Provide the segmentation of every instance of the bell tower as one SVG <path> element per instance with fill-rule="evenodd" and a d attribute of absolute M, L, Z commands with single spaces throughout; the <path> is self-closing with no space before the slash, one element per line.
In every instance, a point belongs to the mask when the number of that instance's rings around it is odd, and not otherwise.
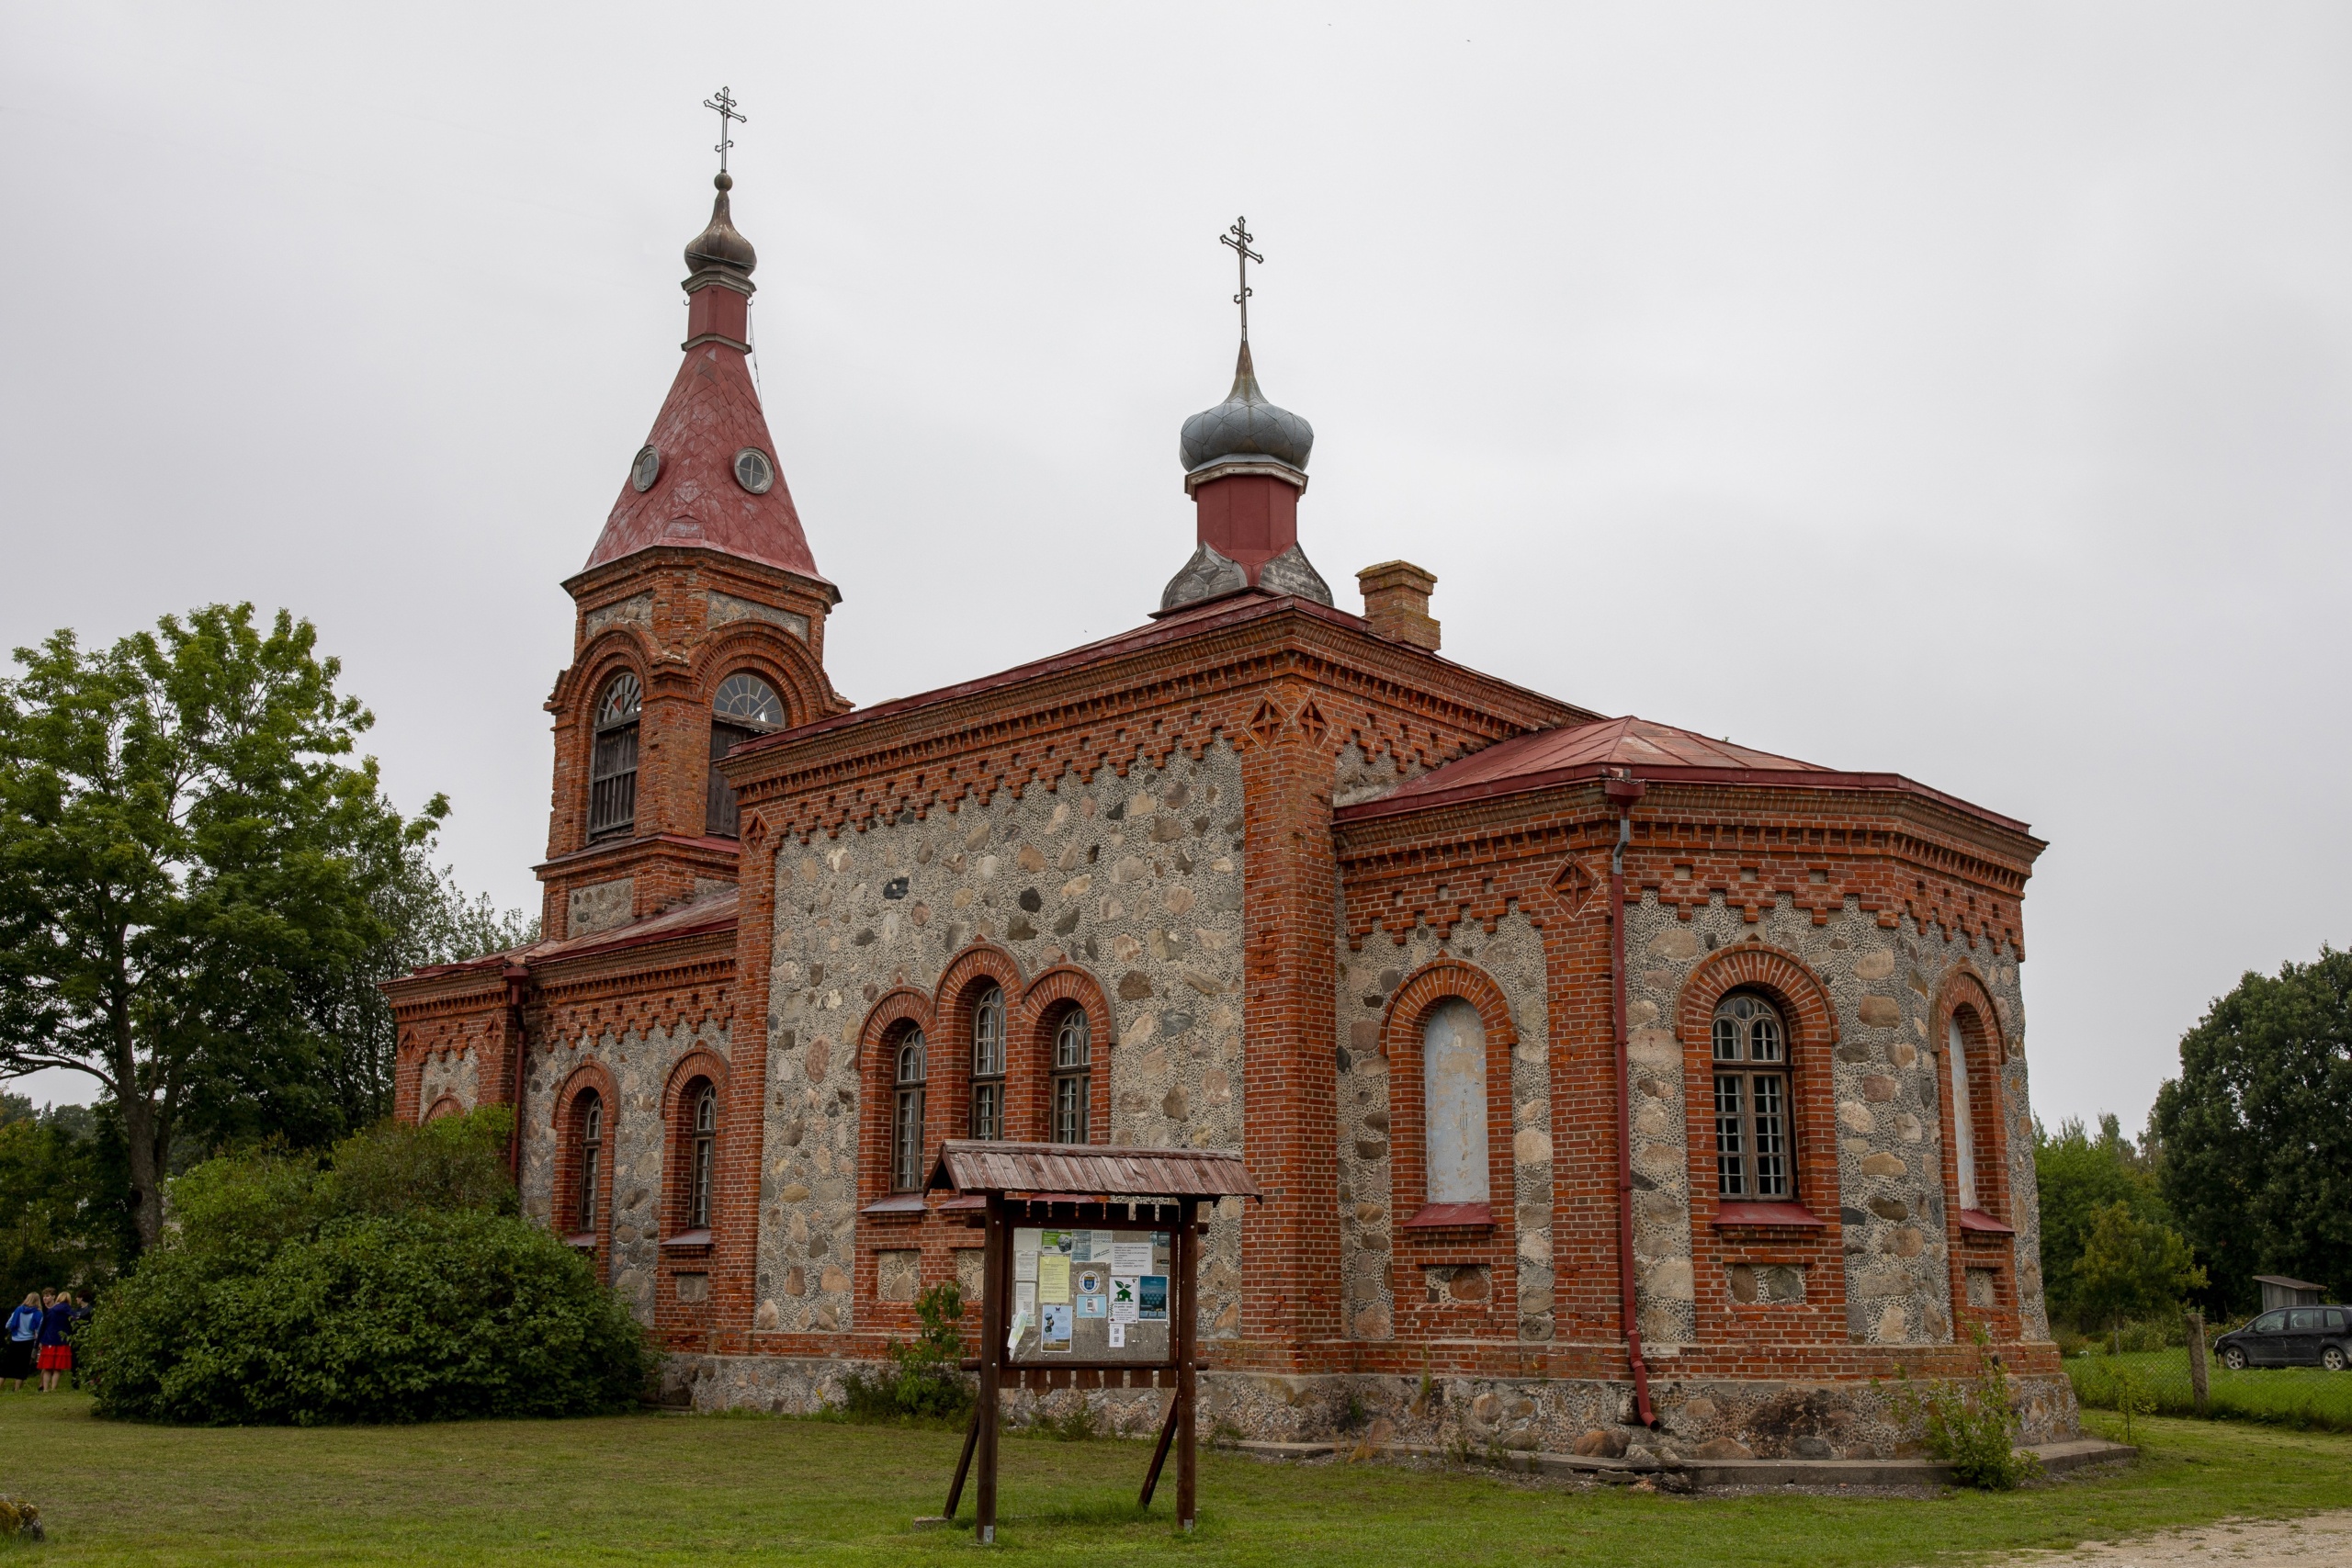
<path fill-rule="evenodd" d="M 733 797 L 714 765 L 732 743 L 845 710 L 822 668 L 825 620 L 842 595 L 818 570 L 777 457 L 749 365 L 755 249 L 732 222 L 726 128 L 741 118 L 725 89 L 707 106 L 721 114 L 720 165 L 710 221 L 685 249 L 688 321 L 682 365 L 583 570 L 563 584 L 577 604 L 574 655 L 545 706 L 554 716 L 555 758 L 548 860 L 537 868 L 545 887 L 544 930 L 554 940 L 589 935 L 694 902 L 734 885 L 740 851 Z"/>

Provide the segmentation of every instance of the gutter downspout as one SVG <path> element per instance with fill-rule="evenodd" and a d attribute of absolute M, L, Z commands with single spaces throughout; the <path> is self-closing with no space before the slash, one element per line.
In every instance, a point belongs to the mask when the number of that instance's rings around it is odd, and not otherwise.
<path fill-rule="evenodd" d="M 1626 990 L 1624 851 L 1630 840 L 1630 815 L 1633 804 L 1643 796 L 1645 786 L 1627 771 L 1604 779 L 1604 795 L 1619 811 L 1619 833 L 1611 856 L 1610 897 L 1611 1011 L 1617 1095 L 1618 1252 L 1623 1329 L 1631 1364 L 1638 1418 L 1644 1427 L 1655 1427 L 1657 1421 L 1650 1399 L 1647 1370 L 1637 1322 L 1634 1253 L 1633 1191 L 1630 1136 L 1630 1082 Z"/>
<path fill-rule="evenodd" d="M 507 964 L 503 970 L 506 989 L 513 1078 L 510 1102 L 514 1115 L 509 1152 L 510 1172 L 520 1192 L 520 1157 L 524 1138 L 524 1103 L 527 1067 L 527 1033 L 524 1020 L 524 1002 L 530 972 L 526 965 Z"/>

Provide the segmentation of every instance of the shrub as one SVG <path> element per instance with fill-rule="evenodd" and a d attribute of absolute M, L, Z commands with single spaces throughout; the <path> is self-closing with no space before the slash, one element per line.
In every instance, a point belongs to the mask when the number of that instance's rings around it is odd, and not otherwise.
<path fill-rule="evenodd" d="M 2010 1393 L 2007 1370 L 1990 1348 L 1989 1337 L 1982 1323 L 1972 1323 L 1969 1330 L 1978 1356 L 1978 1373 L 1972 1385 L 1959 1381 L 1914 1384 L 1900 1370 L 1895 1409 L 1906 1418 L 1923 1418 L 1926 1448 L 1932 1457 L 1949 1465 L 1959 1483 L 1988 1490 L 2009 1490 L 2042 1472 L 2039 1457 L 2014 1445 L 2022 1422 Z"/>
<path fill-rule="evenodd" d="M 497 1146 L 510 1123 L 502 1110 L 418 1128 L 385 1128 L 345 1141 L 328 1168 L 269 1152 L 209 1160 L 172 1183 L 167 1239 L 108 1294 L 78 1339 L 96 1376 L 101 1415 L 188 1424 L 311 1424 L 591 1414 L 627 1407 L 640 1395 L 650 1361 L 643 1333 L 619 1296 L 596 1282 L 592 1266 L 539 1226 L 516 1218 Z"/>
<path fill-rule="evenodd" d="M 46 1539 L 38 1506 L 28 1500 L 0 1496 L 0 1540 L 38 1542 Z"/>
<path fill-rule="evenodd" d="M 967 1416 L 977 1394 L 973 1382 L 960 1369 L 963 1351 L 959 1324 L 964 1310 L 960 1288 L 948 1280 L 925 1291 L 915 1304 L 922 1329 L 910 1345 L 891 1341 L 888 1351 L 894 1366 L 887 1370 L 854 1370 L 845 1378 L 842 1413 L 854 1421 L 950 1423 Z"/>

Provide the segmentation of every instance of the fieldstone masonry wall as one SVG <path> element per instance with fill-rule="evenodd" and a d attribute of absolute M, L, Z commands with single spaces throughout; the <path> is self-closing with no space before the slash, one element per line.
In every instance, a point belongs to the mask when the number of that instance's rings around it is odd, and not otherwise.
<path fill-rule="evenodd" d="M 932 993 L 950 962 L 978 941 L 1009 949 L 1028 978 L 1060 962 L 1081 966 L 1096 979 L 1115 1021 L 1114 1039 L 1094 1041 L 1093 1072 L 1109 1076 L 1111 1124 L 1095 1141 L 1236 1149 L 1242 1147 L 1241 767 L 1223 740 L 1193 761 L 1178 752 L 1161 768 L 1076 774 L 944 810 L 779 852 L 756 1322 L 762 1329 L 835 1331 L 852 1328 L 860 1117 L 888 1111 L 863 1106 L 857 1043 L 869 1008 L 899 986 Z M 1202 1333 L 1210 1338 L 1238 1334 L 1239 1217 L 1225 1206 L 1212 1222 L 1201 1275 Z"/>
<path fill-rule="evenodd" d="M 614 1285 L 649 1325 L 654 1322 L 656 1273 L 662 1226 L 664 1124 L 662 1099 L 672 1072 L 685 1055 L 699 1047 L 724 1058 L 729 1054 L 728 1026 L 711 1021 L 697 1028 L 681 1025 L 639 1032 L 584 1034 L 550 1054 L 533 1053 L 526 1093 L 521 1196 L 525 1214 L 547 1223 L 553 1216 L 557 1092 L 585 1060 L 598 1061 L 612 1075 L 617 1102 L 608 1108 L 606 1140 L 611 1163 L 610 1276 Z"/>
<path fill-rule="evenodd" d="M 1883 929 L 1851 899 L 1820 927 L 1784 893 L 1752 925 L 1718 896 L 1685 920 L 1651 893 L 1628 912 L 1628 1025 L 1635 1087 L 1634 1143 L 1637 1297 L 1645 1340 L 1664 1349 L 1696 1339 L 1683 1045 L 1673 1030 L 1682 988 L 1694 968 L 1713 952 L 1753 939 L 1800 959 L 1828 988 L 1841 1040 L 1831 1063 L 1793 1062 L 1801 1102 L 1810 1076 L 1827 1071 L 1838 1118 L 1838 1192 L 1799 1194 L 1812 1206 L 1838 1205 L 1844 1232 L 1848 1332 L 1851 1342 L 1879 1345 L 1951 1342 L 1954 1334 L 1945 1220 L 1936 1057 L 1928 1046 L 1930 1000 L 1955 963 L 1969 957 L 1986 980 L 2013 1050 L 2003 1067 L 2020 1280 L 2038 1252 L 2038 1228 L 2031 1224 L 2030 1139 L 2021 1048 L 2022 1010 L 2015 953 L 1920 934 L 1909 919 Z M 1729 1281 L 1736 1300 L 1803 1299 L 1804 1280 L 1761 1280 L 1754 1274 Z M 2030 1276 L 2029 1334 L 2045 1338 L 2037 1272 Z"/>
<path fill-rule="evenodd" d="M 471 1111 L 479 1101 L 479 1056 L 471 1047 L 462 1047 L 448 1053 L 435 1052 L 425 1058 L 421 1072 L 418 1114 L 427 1115 L 444 1096 L 454 1099 L 463 1110 Z"/>

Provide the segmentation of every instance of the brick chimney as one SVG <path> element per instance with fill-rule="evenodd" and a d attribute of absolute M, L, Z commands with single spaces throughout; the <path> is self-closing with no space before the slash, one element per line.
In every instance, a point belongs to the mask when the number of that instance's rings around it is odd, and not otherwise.
<path fill-rule="evenodd" d="M 1364 568 L 1357 575 L 1364 604 L 1363 615 L 1371 629 L 1379 636 L 1436 652 L 1441 643 L 1440 623 L 1429 615 L 1429 602 L 1437 580 L 1430 571 L 1402 559 Z"/>

